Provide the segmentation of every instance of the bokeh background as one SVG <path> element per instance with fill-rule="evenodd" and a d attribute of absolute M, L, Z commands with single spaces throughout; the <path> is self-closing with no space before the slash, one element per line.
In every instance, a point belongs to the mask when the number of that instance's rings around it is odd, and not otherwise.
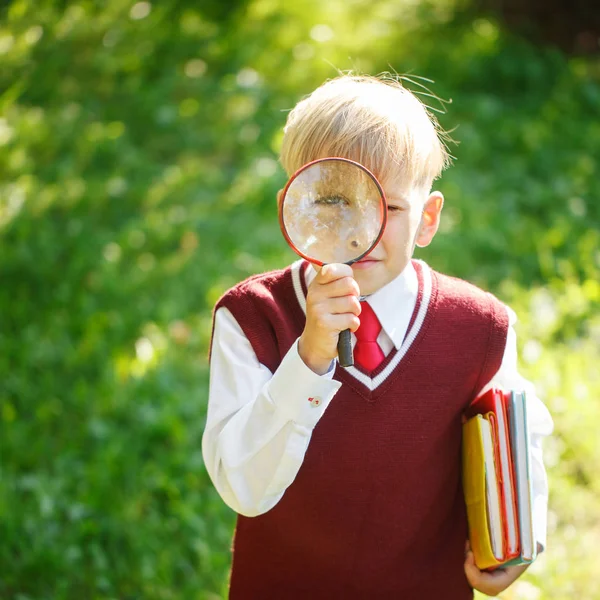
<path fill-rule="evenodd" d="M 422 95 L 459 144 L 450 146 L 456 162 L 438 183 L 447 198 L 442 229 L 431 247 L 418 253 L 436 269 L 469 279 L 493 292 L 518 312 L 522 372 L 534 381 L 555 418 L 555 433 L 544 448 L 551 487 L 548 550 L 502 599 L 600 599 L 600 446 L 598 439 L 600 416 L 600 109 L 599 8 L 592 1 L 344 0 L 163 0 L 159 2 L 14 0 L 0 4 L 0 598 L 13 600 L 64 599 L 215 599 L 225 597 L 234 516 L 213 490 L 203 465 L 201 445 L 207 398 L 207 357 L 213 304 L 223 291 L 249 274 L 286 265 L 294 259 L 278 229 L 274 197 L 286 178 L 276 159 L 287 113 L 301 97 L 341 70 L 406 73 L 406 86 L 424 94 L 423 83 L 441 100 Z"/>

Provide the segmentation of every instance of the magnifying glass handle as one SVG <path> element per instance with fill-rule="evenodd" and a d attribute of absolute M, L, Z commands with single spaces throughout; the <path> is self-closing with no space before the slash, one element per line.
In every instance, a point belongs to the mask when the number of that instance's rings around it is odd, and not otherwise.
<path fill-rule="evenodd" d="M 352 367 L 354 363 L 352 346 L 351 341 L 351 332 L 349 328 L 340 333 L 337 346 L 338 352 L 338 361 L 341 367 Z"/>

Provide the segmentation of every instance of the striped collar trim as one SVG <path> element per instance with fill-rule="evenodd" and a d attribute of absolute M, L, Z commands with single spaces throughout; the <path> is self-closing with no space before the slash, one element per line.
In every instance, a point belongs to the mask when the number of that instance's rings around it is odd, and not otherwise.
<path fill-rule="evenodd" d="M 306 279 L 306 274 L 307 268 L 310 268 L 310 264 L 301 259 L 291 264 L 291 269 L 292 281 L 297 300 L 304 314 L 306 314 L 306 294 L 305 290 L 307 286 Z"/>

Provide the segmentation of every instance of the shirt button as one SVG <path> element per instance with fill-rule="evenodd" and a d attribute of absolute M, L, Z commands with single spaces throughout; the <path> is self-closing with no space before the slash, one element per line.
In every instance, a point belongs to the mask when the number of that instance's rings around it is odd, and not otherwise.
<path fill-rule="evenodd" d="M 319 407 L 322 401 L 321 397 L 311 397 L 310 399 L 309 397 L 309 401 L 313 407 Z"/>

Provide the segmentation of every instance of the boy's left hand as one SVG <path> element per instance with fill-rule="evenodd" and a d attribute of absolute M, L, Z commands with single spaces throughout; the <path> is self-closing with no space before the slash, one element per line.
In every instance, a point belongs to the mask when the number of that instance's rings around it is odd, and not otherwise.
<path fill-rule="evenodd" d="M 466 556 L 464 566 L 465 574 L 470 585 L 475 589 L 489 596 L 496 596 L 510 586 L 527 569 L 529 565 L 523 565 L 508 567 L 500 567 L 495 570 L 490 572 L 482 571 L 476 566 L 474 555 L 470 548 L 469 542 L 467 540 L 466 549 Z"/>

